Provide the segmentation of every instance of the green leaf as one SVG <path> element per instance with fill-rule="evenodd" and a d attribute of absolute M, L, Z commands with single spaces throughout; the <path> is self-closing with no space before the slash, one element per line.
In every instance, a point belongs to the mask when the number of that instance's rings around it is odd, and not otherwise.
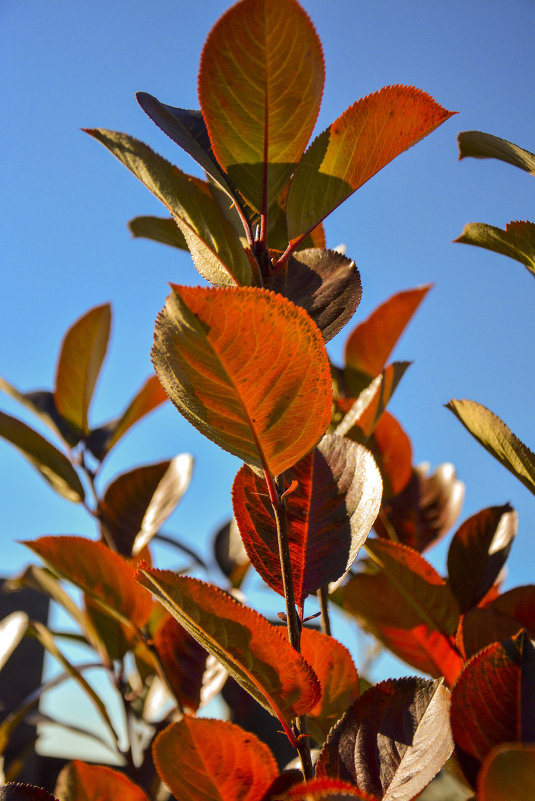
<path fill-rule="evenodd" d="M 0 436 L 13 444 L 38 471 L 59 495 L 71 501 L 78 503 L 82 501 L 85 496 L 84 489 L 74 468 L 66 456 L 47 440 L 21 421 L 0 411 Z"/>
<path fill-rule="evenodd" d="M 99 141 L 145 185 L 168 209 L 175 219 L 187 241 L 196 267 L 204 278 L 216 285 L 248 285 L 253 283 L 251 264 L 235 230 L 220 212 L 207 183 L 184 173 L 153 151 L 145 144 L 127 134 L 99 129 L 89 129 L 85 131 Z"/>
<path fill-rule="evenodd" d="M 531 173 L 535 175 L 535 154 L 528 151 L 509 141 L 490 134 L 477 131 L 465 131 L 458 134 L 459 159 L 470 156 L 477 158 L 496 158 Z"/>
<path fill-rule="evenodd" d="M 501 419 L 481 404 L 466 399 L 460 400 L 453 399 L 445 406 L 454 413 L 475 439 L 505 467 L 523 483 L 535 495 L 535 454 L 516 437 Z"/>
<path fill-rule="evenodd" d="M 237 188 L 257 212 L 266 212 L 282 190 L 305 149 L 314 127 L 319 110 L 324 82 L 324 65 L 321 44 L 313 26 L 305 12 L 295 0 L 242 0 L 223 15 L 209 34 L 203 50 L 199 75 L 199 97 L 204 118 L 216 158 Z"/>
<path fill-rule="evenodd" d="M 483 223 L 468 223 L 464 228 L 462 234 L 453 242 L 475 245 L 509 257 L 525 265 L 531 273 L 535 273 L 535 223 L 527 221 L 512 221 L 506 225 L 505 230 Z"/>
<path fill-rule="evenodd" d="M 187 243 L 179 227 L 173 218 L 163 218 L 152 216 L 138 216 L 128 222 L 128 227 L 134 238 L 144 238 L 184 250 L 188 250 Z"/>

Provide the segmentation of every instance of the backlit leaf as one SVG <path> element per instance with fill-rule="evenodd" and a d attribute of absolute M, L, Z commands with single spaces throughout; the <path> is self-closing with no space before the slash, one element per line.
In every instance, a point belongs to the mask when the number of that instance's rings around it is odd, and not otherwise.
<path fill-rule="evenodd" d="M 172 217 L 163 218 L 152 216 L 139 216 L 128 221 L 128 227 L 133 237 L 138 238 L 144 238 L 174 247 L 183 250 L 188 250 L 187 243 L 180 229 Z"/>
<path fill-rule="evenodd" d="M 124 556 L 137 555 L 151 540 L 174 510 L 190 483 L 194 458 L 189 454 L 181 454 L 172 460 L 150 465 L 141 466 L 119 476 L 108 486 L 102 499 L 99 503 L 100 524 L 107 528 L 118 551 Z"/>
<path fill-rule="evenodd" d="M 153 746 L 153 757 L 159 775 L 177 799 L 184 801 L 198 801 L 202 798 L 212 801 L 259 801 L 279 772 L 275 759 L 270 749 L 253 734 L 228 721 L 186 717 L 180 721 L 172 724 L 157 736 Z"/>
<path fill-rule="evenodd" d="M 450 694 L 440 681 L 432 681 L 419 678 L 405 678 L 385 681 L 371 688 L 358 699 L 332 730 L 320 754 L 315 775 L 354 783 L 361 789 L 386 801 L 411 801 L 437 774 L 451 754 L 453 746 L 448 718 Z"/>
<path fill-rule="evenodd" d="M 139 570 L 138 579 L 206 650 L 222 663 L 232 677 L 263 706 L 274 713 L 286 727 L 293 717 L 305 713 L 318 702 L 320 693 L 319 682 L 310 666 L 290 645 L 278 627 L 272 625 L 258 613 L 238 602 L 231 596 L 213 585 L 168 571 L 154 570 Z"/>
<path fill-rule="evenodd" d="M 219 210 L 207 183 L 184 173 L 153 151 L 145 144 L 127 134 L 99 129 L 89 129 L 85 131 L 99 141 L 145 185 L 168 209 L 177 222 L 188 243 L 188 248 L 194 241 L 196 250 L 193 255 L 195 266 L 207 280 L 217 285 L 251 284 L 252 280 L 251 265 L 237 234 Z"/>
<path fill-rule="evenodd" d="M 371 454 L 366 448 L 336 435 L 326 435 L 318 445 L 285 474 L 288 488 L 295 480 L 297 487 L 286 497 L 286 510 L 290 556 L 296 604 L 300 607 L 308 594 L 341 578 L 353 563 L 372 526 L 380 506 L 382 487 L 380 474 Z M 284 597 L 275 519 L 264 479 L 258 476 L 248 466 L 243 466 L 236 476 L 233 487 L 233 504 L 234 512 L 246 550 L 255 568 L 270 587 Z"/>
<path fill-rule="evenodd" d="M 474 245 L 487 249 L 514 259 L 525 265 L 531 273 L 535 273 L 535 223 L 527 221 L 514 221 L 507 224 L 505 230 L 483 223 L 470 223 L 466 224 L 460 236 L 454 242 Z"/>
<path fill-rule="evenodd" d="M 477 158 L 496 158 L 531 173 L 535 175 L 535 154 L 528 151 L 509 141 L 496 136 L 478 131 L 466 131 L 458 133 L 459 159 L 469 156 Z"/>
<path fill-rule="evenodd" d="M 410 440 L 398 421 L 388 411 L 384 411 L 376 424 L 372 435 L 367 442 L 367 446 L 373 454 L 382 476 L 383 486 L 383 499 L 399 494 L 408 483 L 412 475 L 412 448 Z"/>
<path fill-rule="evenodd" d="M 527 801 L 527 799 L 535 798 L 535 745 L 507 744 L 495 747 L 488 755 L 484 762 L 478 777 L 478 800 L 483 801 Z"/>
<path fill-rule="evenodd" d="M 172 285 L 172 292 L 157 320 L 152 356 L 156 371 L 168 395 L 182 414 L 207 437 L 234 455 L 257 468 L 268 468 L 275 476 L 292 466 L 319 441 L 331 419 L 331 380 L 328 360 L 319 330 L 304 311 L 279 295 L 257 288 L 206 289 Z"/>
<path fill-rule="evenodd" d="M 153 642 L 167 678 L 174 692 L 182 707 L 189 711 L 194 712 L 199 708 L 201 701 L 201 693 L 207 658 L 206 650 L 170 615 L 165 615 L 155 632 L 153 636 Z"/>
<path fill-rule="evenodd" d="M 0 786 L 0 801 L 61 801 L 41 788 L 19 783 L 8 783 Z"/>
<path fill-rule="evenodd" d="M 104 766 L 89 764 L 76 760 L 67 765 L 59 774 L 55 790 L 59 801 L 119 801 L 151 801 L 140 787 L 132 782 L 128 777 L 116 770 Z"/>
<path fill-rule="evenodd" d="M 410 363 L 406 362 L 395 362 L 382 370 L 360 393 L 357 398 L 352 397 L 338 399 L 336 403 L 339 409 L 344 412 L 344 416 L 335 429 L 335 433 L 340 436 L 346 436 L 358 442 L 367 442 L 399 383 Z"/>
<path fill-rule="evenodd" d="M 458 418 L 471 434 L 487 450 L 505 467 L 517 477 L 531 492 L 535 494 L 535 454 L 517 438 L 499 417 L 480 404 L 469 400 L 452 400 L 446 405 Z"/>
<path fill-rule="evenodd" d="M 356 102 L 314 140 L 299 163 L 291 182 L 287 209 L 289 238 L 292 242 L 300 239 L 391 160 L 430 133 L 452 115 L 438 104 L 427 94 L 413 87 L 401 86 L 388 86 Z"/>
<path fill-rule="evenodd" d="M 40 557 L 55 571 L 86 593 L 123 622 L 140 627 L 145 625 L 153 608 L 153 604 L 149 595 L 138 586 L 134 579 L 135 570 L 125 559 L 101 543 L 74 536 L 48 536 L 23 543 Z"/>
<path fill-rule="evenodd" d="M 75 322 L 64 337 L 56 369 L 54 399 L 57 410 L 77 434 L 83 436 L 89 433 L 88 419 L 87 415 L 95 387 L 107 349 L 110 331 L 111 317 L 111 309 L 109 304 L 103 304 L 92 309 Z"/>
<path fill-rule="evenodd" d="M 67 499 L 77 503 L 82 501 L 85 496 L 84 489 L 76 471 L 67 457 L 47 440 L 34 430 L 21 421 L 0 411 L 0 436 L 15 446 L 46 480 L 58 494 Z"/>
<path fill-rule="evenodd" d="M 333 338 L 352 317 L 360 302 L 362 291 L 359 272 L 354 262 L 335 251 L 316 248 L 309 248 L 297 252 L 276 276 L 270 288 L 288 298 L 297 305 L 304 308 L 320 328 L 325 342 Z"/>
<path fill-rule="evenodd" d="M 448 567 L 449 583 L 463 614 L 478 604 L 495 582 L 508 556 L 517 528 L 517 515 L 510 505 L 487 508 L 466 520 L 456 533 L 451 542 L 448 554 Z"/>
<path fill-rule="evenodd" d="M 277 4 L 265 0 L 242 0 L 224 14 L 210 32 L 203 50 L 199 75 L 199 99 L 213 149 L 219 163 L 228 174 L 232 182 L 259 213 L 272 204 L 285 185 L 306 147 L 318 115 L 324 85 L 324 65 L 321 43 L 307 15 L 295 0 L 278 0 Z"/>
<path fill-rule="evenodd" d="M 535 692 L 535 649 L 524 631 L 513 638 L 500 643 L 493 644 L 477 654 L 466 664 L 452 690 L 451 724 L 455 742 L 467 753 L 481 762 L 493 747 L 508 742 L 535 742 L 535 718 L 533 714 L 533 699 Z"/>
<path fill-rule="evenodd" d="M 218 565 L 222 572 L 229 580 L 232 587 L 236 589 L 240 587 L 250 566 L 250 561 L 242 541 L 236 521 L 233 517 L 232 520 L 220 528 L 217 533 L 214 540 L 214 555 Z"/>
<path fill-rule="evenodd" d="M 296 785 L 289 790 L 281 797 L 280 801 L 341 801 L 347 798 L 352 798 L 361 799 L 361 801 L 379 801 L 373 797 L 349 783 L 331 779 L 315 779 L 308 782 Z"/>

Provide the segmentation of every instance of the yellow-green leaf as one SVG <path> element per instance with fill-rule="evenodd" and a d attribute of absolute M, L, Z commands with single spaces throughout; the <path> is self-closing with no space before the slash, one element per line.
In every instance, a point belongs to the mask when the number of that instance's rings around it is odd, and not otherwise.
<path fill-rule="evenodd" d="M 163 218 L 152 216 L 138 216 L 128 222 L 128 227 L 133 237 L 138 238 L 144 238 L 184 250 L 188 249 L 187 243 L 180 229 L 172 217 Z"/>
<path fill-rule="evenodd" d="M 459 243 L 464 243 L 484 248 L 509 257 L 525 265 L 531 273 L 535 273 L 535 223 L 528 221 L 512 221 L 507 224 L 504 230 L 494 226 L 483 223 L 470 223 L 466 224 L 461 235 L 453 241 Z"/>
<path fill-rule="evenodd" d="M 458 134 L 459 159 L 470 156 L 477 158 L 496 158 L 531 173 L 535 175 L 535 154 L 528 151 L 509 141 L 493 135 L 478 131 L 465 131 Z"/>

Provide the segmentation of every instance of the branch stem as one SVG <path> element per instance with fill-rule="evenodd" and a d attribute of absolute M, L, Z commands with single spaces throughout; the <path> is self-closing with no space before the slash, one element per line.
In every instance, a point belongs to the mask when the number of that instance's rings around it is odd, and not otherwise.
<path fill-rule="evenodd" d="M 317 596 L 321 612 L 321 630 L 325 635 L 331 636 L 331 629 L 328 606 L 328 586 L 322 586 L 317 592 Z"/>

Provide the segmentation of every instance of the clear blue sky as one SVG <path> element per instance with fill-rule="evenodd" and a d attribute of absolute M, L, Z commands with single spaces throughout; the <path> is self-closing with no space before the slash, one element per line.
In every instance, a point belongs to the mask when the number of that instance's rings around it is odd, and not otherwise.
<path fill-rule="evenodd" d="M 459 114 L 383 170 L 326 221 L 328 246 L 344 243 L 362 272 L 363 299 L 353 322 L 362 320 L 393 292 L 432 281 L 434 286 L 395 352 L 396 358 L 412 361 L 391 406 L 413 440 L 415 462 L 453 462 L 467 489 L 462 519 L 484 507 L 509 502 L 519 511 L 519 533 L 510 558 L 507 586 L 533 582 L 535 498 L 475 443 L 444 405 L 452 397 L 476 399 L 500 415 L 523 441 L 535 448 L 533 318 L 535 287 L 533 277 L 519 264 L 498 255 L 451 242 L 469 221 L 483 221 L 502 227 L 511 219 L 535 219 L 535 180 L 525 173 L 496 161 L 457 160 L 456 134 L 461 130 L 483 129 L 535 151 L 533 34 L 535 30 L 534 0 L 449 0 L 303 1 L 324 44 L 327 78 L 318 131 L 325 127 L 356 99 L 391 83 L 416 85 Z M 134 92 L 141 89 L 172 105 L 197 108 L 196 83 L 200 52 L 210 27 L 229 4 L 223 0 L 95 0 L 36 3 L 0 0 L 3 87 L 0 318 L 2 345 L 0 373 L 22 390 L 51 387 L 60 339 L 70 324 L 90 307 L 111 300 L 115 312 L 111 348 L 96 395 L 94 425 L 118 414 L 151 370 L 149 359 L 153 322 L 167 295 L 167 282 L 201 283 L 188 255 L 160 245 L 130 238 L 125 222 L 136 214 L 166 213 L 156 200 L 81 127 L 106 127 L 134 134 L 187 171 L 197 173 L 196 165 L 155 127 L 136 104 Z M 230 487 L 239 463 L 200 436 L 169 404 L 128 434 L 105 465 L 104 483 L 127 468 L 189 451 L 197 459 L 192 486 L 167 528 L 207 550 L 214 531 L 230 514 Z M 11 447 L 0 442 L 2 530 L 1 573 L 10 574 L 28 561 L 27 551 L 13 541 L 55 533 L 95 534 L 83 510 L 58 498 Z M 30 420 L 6 397 L 0 397 L 0 409 Z M 329 347 L 337 360 L 351 325 Z M 445 548 L 437 550 L 435 564 L 443 568 Z"/>

